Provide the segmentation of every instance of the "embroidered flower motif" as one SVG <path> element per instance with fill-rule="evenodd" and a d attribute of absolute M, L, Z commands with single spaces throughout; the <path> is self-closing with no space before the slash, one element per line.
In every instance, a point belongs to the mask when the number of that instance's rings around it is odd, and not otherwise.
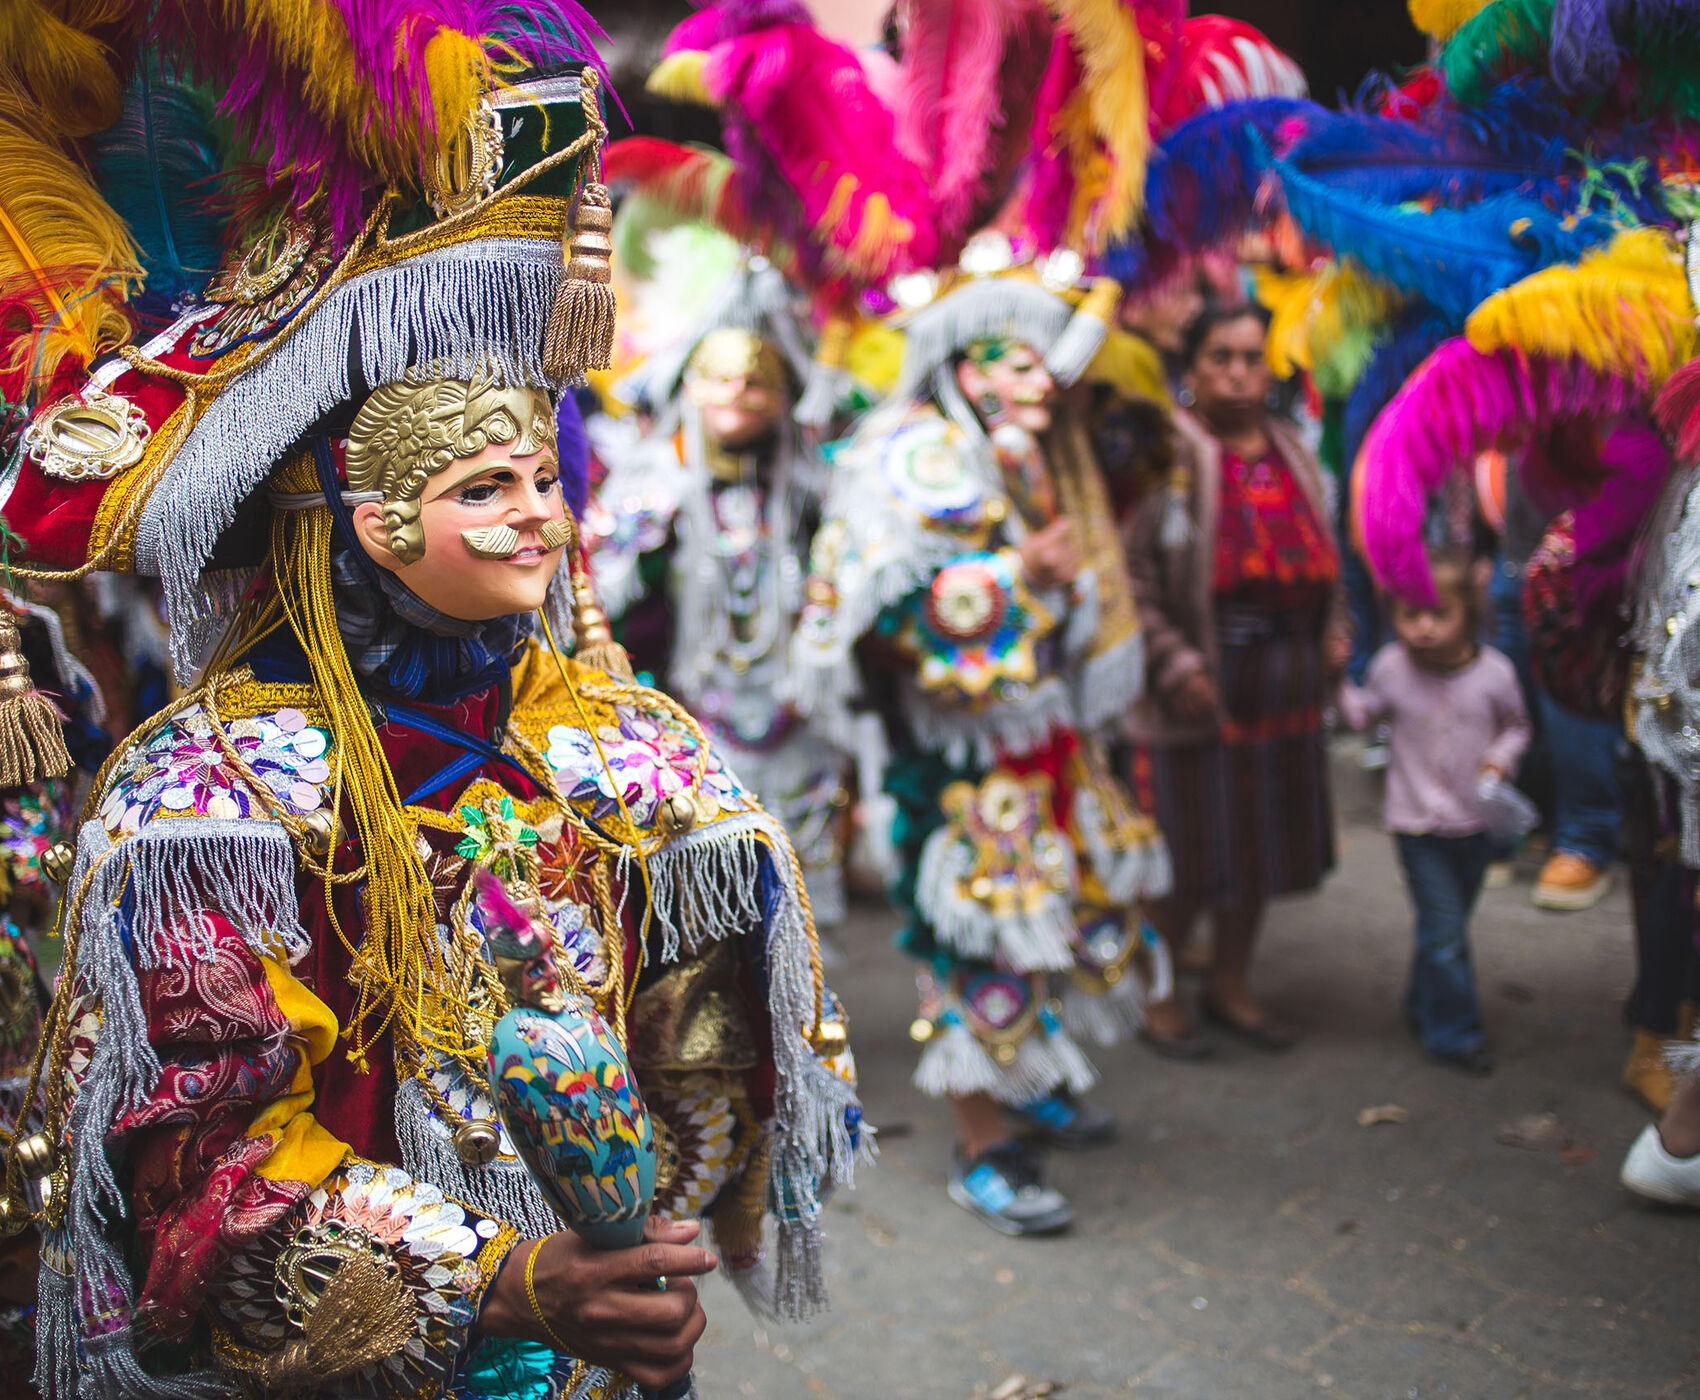
<path fill-rule="evenodd" d="M 130 835 L 159 812 L 229 819 L 268 814 L 199 710 L 176 716 L 146 743 L 135 758 L 130 775 L 114 785 L 100 808 L 103 822 L 112 835 Z M 269 715 L 238 718 L 224 726 L 229 746 L 285 809 L 300 816 L 319 809 L 325 800 L 319 786 L 331 777 L 325 756 L 330 743 L 324 730 L 311 726 L 300 711 L 286 708 Z"/>
<path fill-rule="evenodd" d="M 511 797 L 505 796 L 498 801 L 492 799 L 481 807 L 466 803 L 460 809 L 464 833 L 454 852 L 466 860 L 483 861 L 489 859 L 491 864 L 511 873 L 521 852 L 535 847 L 539 841 L 539 833 L 517 816 Z"/>
<path fill-rule="evenodd" d="M 657 717 L 623 705 L 615 710 L 616 723 L 599 726 L 594 733 L 561 724 L 548 731 L 548 760 L 558 775 L 564 795 L 571 801 L 587 803 L 594 818 L 605 819 L 618 814 L 622 800 L 634 823 L 651 826 L 662 803 L 694 785 L 698 744 L 693 736 L 670 727 Z M 711 815 L 748 808 L 748 803 L 716 756 L 711 755 L 705 780 L 696 792 Z"/>

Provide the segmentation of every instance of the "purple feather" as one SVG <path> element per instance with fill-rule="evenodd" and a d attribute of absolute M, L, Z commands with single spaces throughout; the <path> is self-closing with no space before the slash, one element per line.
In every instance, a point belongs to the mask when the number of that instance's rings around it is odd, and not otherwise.
<path fill-rule="evenodd" d="M 562 395 L 556 410 L 557 446 L 561 482 L 565 504 L 575 519 L 581 519 L 588 502 L 590 445 L 581 409 L 574 395 L 570 391 Z"/>
<path fill-rule="evenodd" d="M 1614 39 L 1609 0 L 1556 0 L 1553 9 L 1549 63 L 1553 78 L 1564 91 L 1573 96 L 1604 93 L 1616 82 L 1623 58 Z"/>
<path fill-rule="evenodd" d="M 1572 97 L 1604 95 L 1619 81 L 1626 53 L 1680 40 L 1700 38 L 1700 5 L 1693 0 L 1556 0 L 1553 6 L 1549 63 L 1554 80 Z"/>

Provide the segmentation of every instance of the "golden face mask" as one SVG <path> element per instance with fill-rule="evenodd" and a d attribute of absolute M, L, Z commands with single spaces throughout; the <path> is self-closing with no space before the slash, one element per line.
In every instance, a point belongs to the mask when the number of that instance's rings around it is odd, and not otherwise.
<path fill-rule="evenodd" d="M 349 434 L 346 464 L 351 493 L 381 493 L 389 548 L 404 565 L 423 557 L 422 498 L 429 480 L 457 460 L 474 456 L 492 444 L 511 444 L 514 458 L 555 453 L 556 428 L 552 404 L 545 390 L 503 387 L 488 379 L 468 381 L 422 377 L 411 369 L 402 381 L 379 387 L 359 410 Z"/>
<path fill-rule="evenodd" d="M 717 390 L 725 392 L 741 381 L 745 384 L 763 387 L 779 394 L 788 387 L 787 375 L 778 351 L 751 332 L 723 327 L 709 333 L 701 340 L 688 361 L 686 374 L 698 387 L 698 393 L 713 396 Z"/>

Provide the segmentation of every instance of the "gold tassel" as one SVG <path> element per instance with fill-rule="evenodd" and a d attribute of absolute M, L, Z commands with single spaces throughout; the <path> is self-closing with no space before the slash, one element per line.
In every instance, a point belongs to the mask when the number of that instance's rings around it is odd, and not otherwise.
<path fill-rule="evenodd" d="M 284 1392 L 352 1373 L 397 1353 L 417 1331 L 418 1312 L 413 1294 L 398 1273 L 387 1271 L 368 1255 L 354 1252 L 337 1267 L 307 1319 L 304 1336 L 265 1356 L 258 1365 L 258 1379 L 267 1392 Z"/>
<path fill-rule="evenodd" d="M 572 566 L 574 632 L 576 639 L 574 657 L 580 664 L 601 670 L 614 679 L 630 683 L 636 680 L 628 653 L 614 638 L 609 620 L 596 595 L 593 584 L 579 557 Z"/>
<path fill-rule="evenodd" d="M 611 272 L 613 211 L 607 188 L 601 183 L 600 134 L 576 208 L 565 250 L 567 258 L 565 276 L 554 300 L 544 346 L 544 371 L 558 380 L 580 380 L 587 371 L 611 367 L 616 321 L 616 305 Z M 603 132 L 596 95 L 597 83 L 594 71 L 587 69 L 581 78 L 587 125 Z"/>
<path fill-rule="evenodd" d="M 10 613 L 0 608 L 0 787 L 11 788 L 39 779 L 62 777 L 72 765 L 63 738 L 61 716 L 51 700 L 35 687 L 22 652 L 19 628 Z"/>
<path fill-rule="evenodd" d="M 585 184 L 575 214 L 566 272 L 552 309 L 544 351 L 545 371 L 560 380 L 579 380 L 588 370 L 609 368 L 614 344 L 616 303 L 611 281 L 612 211 L 607 189 L 599 183 Z"/>

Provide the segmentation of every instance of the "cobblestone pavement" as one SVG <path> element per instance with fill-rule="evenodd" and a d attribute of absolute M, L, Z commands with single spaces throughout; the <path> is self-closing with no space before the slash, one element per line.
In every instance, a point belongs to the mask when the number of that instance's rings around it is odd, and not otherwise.
<path fill-rule="evenodd" d="M 1049 1158 L 1051 1174 L 1078 1207 L 1074 1232 L 1057 1240 L 1005 1241 L 949 1202 L 943 1188 L 950 1138 L 944 1113 L 910 1088 L 912 982 L 885 911 L 863 910 L 840 937 L 847 956 L 832 978 L 850 1008 L 869 1117 L 884 1129 L 880 1162 L 827 1209 L 827 1259 L 834 1309 L 803 1327 L 759 1326 L 720 1279 L 704 1289 L 712 1323 L 697 1356 L 704 1400 L 967 1400 L 994 1392 L 1014 1374 L 1064 1384 L 1068 1397 L 1148 1396 L 1174 1400 L 1286 1400 L 1319 1395 L 1366 1400 L 1553 1400 L 1560 1396 L 1700 1396 L 1700 1218 L 1637 1204 L 1615 1182 L 1621 1154 L 1647 1117 L 1616 1085 L 1629 1038 L 1620 1015 L 1631 972 L 1627 901 L 1620 889 L 1589 914 L 1545 915 L 1528 905 L 1528 880 L 1486 895 L 1475 928 L 1478 974 L 1500 1073 L 1480 1081 L 1425 1064 L 1402 1028 L 1397 1003 L 1409 949 L 1408 912 L 1387 839 L 1375 830 L 1367 778 L 1343 767 L 1341 867 L 1320 896 L 1285 903 L 1273 913 L 1257 977 L 1268 1002 L 1307 1031 L 1299 1049 L 1275 1059 L 1231 1045 L 1201 1066 L 1163 1063 L 1134 1045 L 1097 1056 L 1104 1080 L 1096 1096 L 1122 1118 L 1122 1143 L 1093 1153 Z M 1500 1144 L 1500 1130 L 1531 1114 L 1556 1114 L 1561 1130 L 1537 1150 Z M 1360 1109 L 1393 1103 L 1409 1111 L 1406 1123 L 1358 1127 Z"/>

